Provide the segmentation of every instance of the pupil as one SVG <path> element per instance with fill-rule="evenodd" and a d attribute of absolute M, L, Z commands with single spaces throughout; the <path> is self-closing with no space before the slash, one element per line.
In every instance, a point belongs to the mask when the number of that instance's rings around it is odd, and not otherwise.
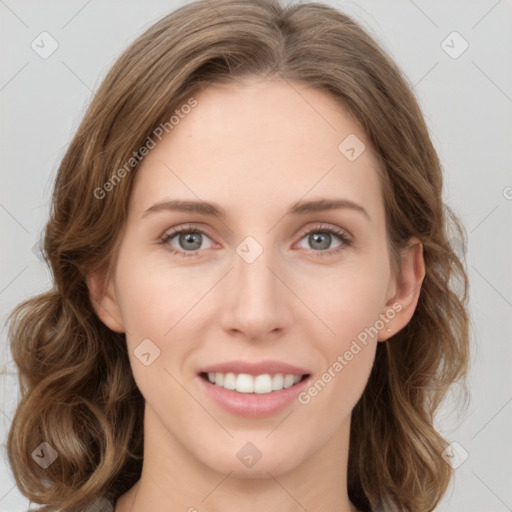
<path fill-rule="evenodd" d="M 320 243 L 320 247 L 316 248 L 322 249 L 326 249 L 329 247 L 330 241 L 330 234 L 324 233 L 326 234 L 320 234 L 316 233 L 318 234 L 312 234 L 310 243 L 314 246 L 314 244 L 318 242 Z"/>
<path fill-rule="evenodd" d="M 181 236 L 184 237 L 185 244 L 190 243 L 194 244 L 195 242 L 196 247 L 188 247 L 185 245 L 188 249 L 197 249 L 201 246 L 200 240 L 198 243 L 199 234 L 187 233 Z"/>

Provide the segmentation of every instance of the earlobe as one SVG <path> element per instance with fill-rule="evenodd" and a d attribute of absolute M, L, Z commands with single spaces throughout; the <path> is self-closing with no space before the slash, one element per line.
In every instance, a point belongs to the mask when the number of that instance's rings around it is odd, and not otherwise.
<path fill-rule="evenodd" d="M 378 341 L 385 341 L 395 334 L 408 324 L 412 317 L 416 308 L 419 298 L 422 284 L 425 274 L 425 266 L 423 254 L 423 246 L 420 240 L 415 237 L 411 237 L 407 246 L 401 253 L 401 270 L 400 274 L 394 277 L 394 285 L 395 293 L 386 303 L 387 311 L 383 314 L 390 313 L 392 309 L 394 313 L 384 328 L 378 333 Z"/>
<path fill-rule="evenodd" d="M 113 331 L 120 333 L 124 333 L 125 329 L 113 283 L 110 279 L 106 280 L 101 272 L 94 272 L 86 276 L 86 281 L 89 292 L 89 296 L 92 304 L 97 315 L 102 322 Z"/>

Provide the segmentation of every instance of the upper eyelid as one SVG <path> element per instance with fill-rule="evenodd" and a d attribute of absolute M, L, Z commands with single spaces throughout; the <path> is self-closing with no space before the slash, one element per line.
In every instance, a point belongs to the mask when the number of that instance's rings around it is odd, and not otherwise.
<path fill-rule="evenodd" d="M 341 233 L 334 233 L 335 235 L 340 236 L 344 235 L 351 240 L 354 238 L 351 232 L 344 228 L 324 222 L 317 221 L 317 224 L 309 227 L 303 227 L 296 231 L 293 236 L 305 236 L 312 231 L 318 230 L 319 231 L 326 230 L 341 231 Z M 207 228 L 204 228 L 196 223 L 185 223 L 172 228 L 170 228 L 163 233 L 160 238 L 166 238 L 170 239 L 182 232 L 192 232 L 197 231 L 202 233 L 209 237 L 214 242 L 213 237 L 209 233 Z"/>

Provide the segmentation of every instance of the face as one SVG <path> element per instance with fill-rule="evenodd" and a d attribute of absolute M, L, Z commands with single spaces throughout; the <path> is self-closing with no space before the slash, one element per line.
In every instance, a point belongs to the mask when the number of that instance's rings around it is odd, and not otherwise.
<path fill-rule="evenodd" d="M 125 333 L 134 378 L 146 401 L 146 429 L 164 453 L 168 446 L 204 467 L 245 477 L 281 473 L 299 466 L 347 434 L 352 410 L 365 388 L 373 363 L 377 342 L 396 332 L 405 322 L 396 299 L 397 288 L 387 249 L 384 206 L 376 162 L 364 132 L 341 105 L 322 92 L 282 81 L 255 81 L 247 85 L 211 87 L 193 96 L 198 102 L 148 154 L 137 171 L 129 206 L 129 213 L 108 293 L 103 298 L 102 319 L 114 330 Z M 178 210 L 164 204 L 174 201 L 213 203 L 224 215 L 212 215 L 214 208 Z M 337 208 L 321 209 L 315 201 L 339 201 Z"/>

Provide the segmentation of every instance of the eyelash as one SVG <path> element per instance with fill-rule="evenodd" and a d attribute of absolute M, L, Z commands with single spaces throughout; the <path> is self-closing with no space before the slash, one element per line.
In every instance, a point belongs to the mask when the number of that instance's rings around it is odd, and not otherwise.
<path fill-rule="evenodd" d="M 338 247 L 324 251 L 314 251 L 318 257 L 322 257 L 331 256 L 337 254 L 346 247 L 350 246 L 352 244 L 352 240 L 345 232 L 340 229 L 331 227 L 326 225 L 321 225 L 300 234 L 300 241 L 306 236 L 312 233 L 328 233 L 337 236 L 340 240 L 341 243 Z M 167 242 L 179 234 L 186 233 L 200 233 L 210 238 L 211 238 L 204 230 L 190 226 L 165 232 L 158 243 L 164 247 L 167 243 Z M 196 257 L 201 250 L 191 251 L 182 251 L 170 248 L 170 246 L 163 248 L 172 254 L 182 258 Z"/>

